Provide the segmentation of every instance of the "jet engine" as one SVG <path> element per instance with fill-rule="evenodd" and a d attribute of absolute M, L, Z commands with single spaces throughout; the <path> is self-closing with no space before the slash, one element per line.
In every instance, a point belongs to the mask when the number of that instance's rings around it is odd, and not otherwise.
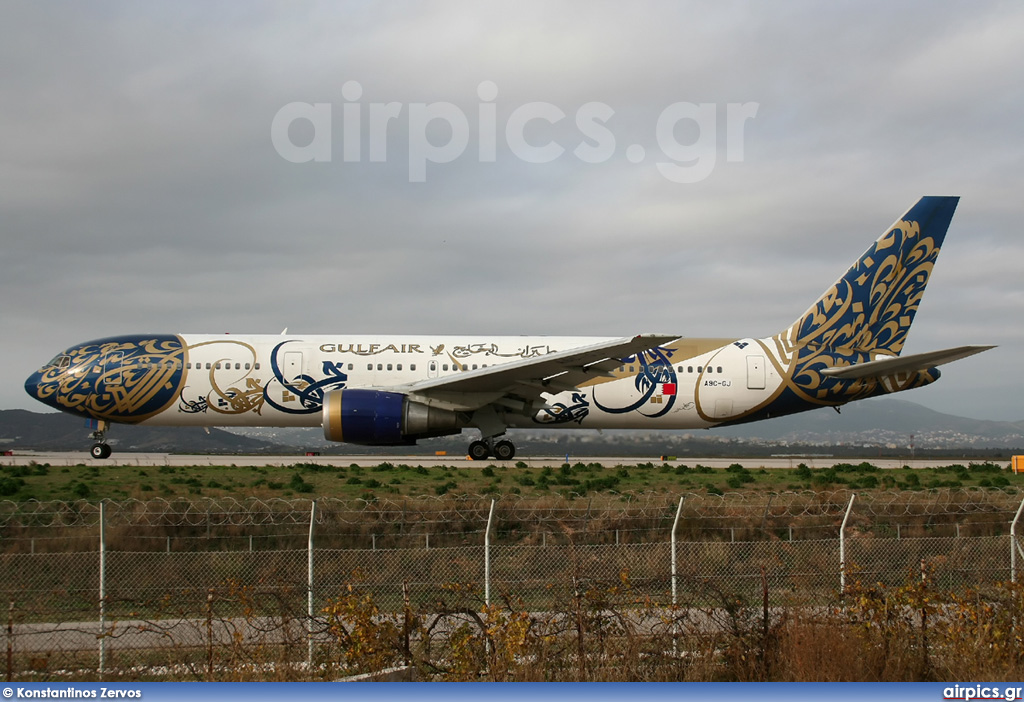
<path fill-rule="evenodd" d="M 323 429 L 325 438 L 330 441 L 367 445 L 413 445 L 418 439 L 459 433 L 465 423 L 457 412 L 436 408 L 411 400 L 404 394 L 363 389 L 342 389 L 329 392 L 324 397 L 322 416 Z"/>

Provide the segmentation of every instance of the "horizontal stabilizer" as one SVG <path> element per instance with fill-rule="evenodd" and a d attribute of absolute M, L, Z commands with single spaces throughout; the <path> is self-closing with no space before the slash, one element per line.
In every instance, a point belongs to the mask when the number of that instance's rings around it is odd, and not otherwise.
<path fill-rule="evenodd" d="M 820 371 L 824 375 L 844 379 L 885 376 L 893 375 L 897 373 L 921 371 L 964 358 L 994 348 L 994 346 L 970 345 L 919 354 L 886 358 L 857 364 L 850 366 L 834 366 Z"/>

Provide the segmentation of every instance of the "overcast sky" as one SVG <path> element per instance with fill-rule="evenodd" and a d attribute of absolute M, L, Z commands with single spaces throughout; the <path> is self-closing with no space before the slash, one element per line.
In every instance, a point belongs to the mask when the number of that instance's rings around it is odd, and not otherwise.
<path fill-rule="evenodd" d="M 435 333 L 617 335 L 662 331 L 688 336 L 765 336 L 788 326 L 899 216 L 924 194 L 963 197 L 904 352 L 913 353 L 971 343 L 1000 344 L 1000 349 L 944 367 L 940 383 L 901 396 L 940 411 L 978 418 L 1022 420 L 1024 340 L 1024 5 L 1016 2 L 867 2 L 408 3 L 4 2 L 0 3 L 0 297 L 2 304 L 0 407 L 44 410 L 24 393 L 23 379 L 57 352 L 79 341 L 133 332 Z M 289 118 L 296 104 L 329 109 L 328 120 Z M 388 110 L 398 115 L 373 137 L 370 118 Z M 700 104 L 700 120 L 684 111 Z"/>

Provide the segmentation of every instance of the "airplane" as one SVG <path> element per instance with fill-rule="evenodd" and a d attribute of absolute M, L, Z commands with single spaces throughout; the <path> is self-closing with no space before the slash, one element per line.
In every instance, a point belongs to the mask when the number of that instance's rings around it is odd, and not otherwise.
<path fill-rule="evenodd" d="M 994 347 L 964 346 L 905 356 L 900 355 L 959 198 L 924 196 L 876 240 L 865 253 L 794 322 L 772 336 L 713 339 L 647 333 L 623 338 L 476 336 L 277 335 L 136 334 L 111 337 L 70 346 L 25 381 L 27 394 L 53 408 L 85 418 L 93 430 L 91 456 L 103 460 L 112 454 L 105 435 L 111 424 L 223 427 L 322 427 L 326 440 L 376 446 L 411 445 L 424 438 L 458 434 L 467 426 L 481 433 L 467 448 L 472 460 L 511 460 L 517 451 L 506 435 L 508 429 L 531 427 L 643 429 L 698 429 L 752 422 L 858 400 L 929 385 L 940 377 L 938 366 Z"/>

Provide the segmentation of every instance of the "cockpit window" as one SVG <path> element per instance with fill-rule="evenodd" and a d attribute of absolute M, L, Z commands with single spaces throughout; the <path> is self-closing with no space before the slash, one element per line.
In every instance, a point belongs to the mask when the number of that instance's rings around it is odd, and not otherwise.
<path fill-rule="evenodd" d="M 71 356 L 61 354 L 52 359 L 46 366 L 59 368 L 64 369 L 69 367 L 71 362 Z"/>

